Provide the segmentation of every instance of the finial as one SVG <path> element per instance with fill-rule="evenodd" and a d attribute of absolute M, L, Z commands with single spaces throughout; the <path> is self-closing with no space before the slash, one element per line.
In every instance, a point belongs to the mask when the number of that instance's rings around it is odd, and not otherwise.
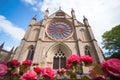
<path fill-rule="evenodd" d="M 35 19 L 36 20 L 37 15 L 36 15 L 31 19 Z"/>
<path fill-rule="evenodd" d="M 88 20 L 87 19 L 84 15 L 83 18 L 84 20 Z"/>
<path fill-rule="evenodd" d="M 49 12 L 48 8 L 44 11 Z"/>
<path fill-rule="evenodd" d="M 76 18 L 75 12 L 73 8 L 71 8 L 71 14 L 73 19 L 77 19 Z"/>
<path fill-rule="evenodd" d="M 89 24 L 88 20 L 84 15 L 83 18 L 84 25 L 89 26 Z"/>
<path fill-rule="evenodd" d="M 4 48 L 3 47 L 5 43 L 4 41 L 0 46 L 0 48 Z"/>
<path fill-rule="evenodd" d="M 44 19 L 47 19 L 49 14 L 49 12 L 48 8 L 45 10 Z"/>
<path fill-rule="evenodd" d="M 14 48 L 14 45 L 13 48 L 9 51 L 12 52 L 13 52 Z"/>
<path fill-rule="evenodd" d="M 71 10 L 72 11 L 74 12 L 74 9 L 72 7 Z"/>
<path fill-rule="evenodd" d="M 84 15 L 83 18 L 86 18 Z"/>
<path fill-rule="evenodd" d="M 85 16 L 82 17 L 85 18 Z"/>
<path fill-rule="evenodd" d="M 32 25 L 36 23 L 36 16 L 38 15 L 35 15 L 32 19 L 30 23 L 30 25 Z"/>
<path fill-rule="evenodd" d="M 59 10 L 61 10 L 61 6 L 59 6 Z"/>

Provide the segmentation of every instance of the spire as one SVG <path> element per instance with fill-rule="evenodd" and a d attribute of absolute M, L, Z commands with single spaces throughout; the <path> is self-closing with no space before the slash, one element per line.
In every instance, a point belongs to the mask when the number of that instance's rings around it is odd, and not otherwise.
<path fill-rule="evenodd" d="M 74 12 L 74 10 L 75 9 L 71 8 L 71 11 Z"/>
<path fill-rule="evenodd" d="M 83 18 L 84 20 L 88 20 L 87 19 L 84 15 Z"/>
<path fill-rule="evenodd" d="M 32 25 L 36 23 L 36 16 L 38 15 L 35 15 L 32 19 L 30 24 Z"/>
<path fill-rule="evenodd" d="M 62 6 L 59 6 L 59 10 L 56 12 L 62 12 L 61 7 Z"/>
<path fill-rule="evenodd" d="M 49 12 L 48 7 L 45 11 L 45 12 Z"/>
<path fill-rule="evenodd" d="M 12 60 L 15 54 L 14 49 L 14 45 L 13 47 L 10 51 L 10 60 Z"/>
<path fill-rule="evenodd" d="M 61 10 L 61 6 L 59 6 L 59 10 Z"/>
<path fill-rule="evenodd" d="M 13 52 L 14 48 L 14 45 L 10 51 L 11 52 Z"/>
<path fill-rule="evenodd" d="M 36 15 L 31 19 L 35 19 L 36 20 L 37 15 Z"/>
<path fill-rule="evenodd" d="M 0 46 L 0 49 L 2 49 L 5 43 L 4 41 Z"/>
<path fill-rule="evenodd" d="M 49 12 L 48 7 L 45 11 L 44 19 L 47 19 L 48 17 Z"/>
<path fill-rule="evenodd" d="M 76 19 L 75 12 L 73 8 L 71 10 L 71 14 L 73 19 Z"/>
<path fill-rule="evenodd" d="M 89 26 L 89 24 L 88 20 L 84 15 L 83 18 L 84 25 Z"/>

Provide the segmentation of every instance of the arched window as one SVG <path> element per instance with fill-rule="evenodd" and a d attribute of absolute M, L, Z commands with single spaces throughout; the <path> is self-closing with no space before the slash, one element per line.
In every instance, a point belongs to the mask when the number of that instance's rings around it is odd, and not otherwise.
<path fill-rule="evenodd" d="M 65 55 L 61 50 L 60 48 L 57 52 L 57 54 L 56 52 L 53 60 L 53 69 L 58 69 L 62 68 L 66 66 L 66 59 Z"/>
<path fill-rule="evenodd" d="M 85 48 L 85 55 L 87 55 L 91 56 L 90 52 L 88 48 Z"/>
<path fill-rule="evenodd" d="M 31 48 L 30 49 L 28 52 L 27 58 L 25 59 L 29 60 L 32 60 L 34 55 L 34 50 L 35 49 Z"/>

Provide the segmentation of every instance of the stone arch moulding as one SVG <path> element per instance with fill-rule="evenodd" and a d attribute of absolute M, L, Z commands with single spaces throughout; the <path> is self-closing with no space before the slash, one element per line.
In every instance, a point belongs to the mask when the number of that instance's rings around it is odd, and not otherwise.
<path fill-rule="evenodd" d="M 61 42 L 60 43 L 56 43 L 52 45 L 46 53 L 45 55 L 46 59 L 46 66 L 54 67 L 53 66 L 53 59 L 56 53 L 58 53 L 60 50 L 62 54 L 63 53 L 65 54 L 63 55 L 67 58 L 70 54 L 71 56 L 72 52 L 70 48 L 65 44 Z"/>
<path fill-rule="evenodd" d="M 26 59 L 28 55 L 28 53 L 31 48 L 35 49 L 33 45 L 30 45 L 30 47 L 29 45 L 27 49 L 26 47 L 25 53 L 23 59 L 23 60 L 27 60 Z"/>
<path fill-rule="evenodd" d="M 89 51 L 88 55 L 93 56 L 92 54 L 93 52 L 90 46 L 86 45 L 84 48 L 84 53 L 86 49 Z M 85 54 L 86 56 L 86 53 Z"/>
<path fill-rule="evenodd" d="M 86 29 L 82 28 L 79 30 L 81 34 L 81 38 L 84 42 L 85 38 L 85 30 Z"/>
<path fill-rule="evenodd" d="M 48 54 L 52 51 L 54 51 L 59 48 L 59 47 L 63 49 L 67 54 L 66 56 L 68 56 L 72 54 L 72 52 L 70 48 L 65 44 L 61 42 L 60 42 L 53 44 L 48 50 L 45 55 L 47 58 L 48 56 Z M 54 54 L 55 54 L 55 53 L 54 52 Z"/>
<path fill-rule="evenodd" d="M 30 47 L 29 45 L 27 49 L 34 48 L 33 44 L 32 46 L 31 44 Z"/>

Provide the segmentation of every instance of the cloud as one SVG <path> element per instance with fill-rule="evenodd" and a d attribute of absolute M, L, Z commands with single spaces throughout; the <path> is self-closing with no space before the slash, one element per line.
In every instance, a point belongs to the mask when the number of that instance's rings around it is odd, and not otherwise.
<path fill-rule="evenodd" d="M 37 3 L 37 1 L 35 0 L 21 0 L 24 2 L 28 4 L 33 5 Z"/>
<path fill-rule="evenodd" d="M 71 15 L 70 12 L 71 14 L 71 9 L 72 7 L 75 11 L 77 19 L 82 22 L 83 16 L 85 15 L 88 19 L 95 36 L 99 43 L 99 45 L 102 41 L 101 35 L 106 31 L 111 29 L 113 27 L 119 24 L 120 24 L 120 15 L 119 17 L 120 11 L 120 4 L 119 0 L 43 0 L 42 2 L 38 0 L 32 0 L 32 2 L 34 1 L 38 2 L 32 6 L 36 7 L 39 10 L 43 12 L 48 8 L 49 8 L 50 15 L 52 13 L 53 13 L 58 10 L 58 9 L 61 5 L 62 10 L 68 14 Z"/>
<path fill-rule="evenodd" d="M 6 46 L 5 49 L 6 50 L 10 51 L 12 48 L 10 46 Z"/>
<path fill-rule="evenodd" d="M 37 11 L 39 10 L 35 7 L 33 7 L 31 8 L 35 11 Z"/>
<path fill-rule="evenodd" d="M 1 30 L 12 37 L 13 38 L 19 40 L 21 40 L 23 38 L 25 31 L 21 28 L 15 25 L 4 17 L 5 16 L 0 15 L 0 30 Z"/>

